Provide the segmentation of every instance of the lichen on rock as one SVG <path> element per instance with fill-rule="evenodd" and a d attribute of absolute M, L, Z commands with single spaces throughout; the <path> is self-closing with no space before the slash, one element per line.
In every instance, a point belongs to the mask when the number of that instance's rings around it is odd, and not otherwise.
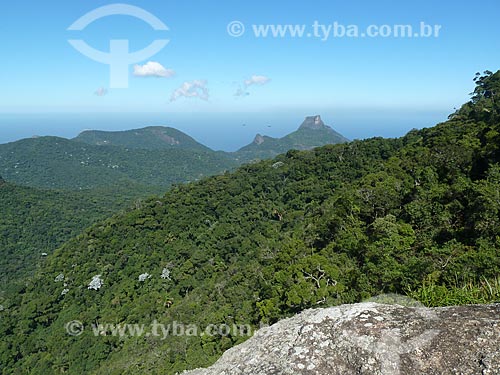
<path fill-rule="evenodd" d="M 292 375 L 335 375 L 358 374 L 362 375 L 445 374 L 500 374 L 500 305 L 478 305 L 429 309 L 419 306 L 404 306 L 397 304 L 380 304 L 373 301 L 357 304 L 305 311 L 295 317 L 283 320 L 267 328 L 261 329 L 248 341 L 227 351 L 211 368 L 188 371 L 183 375 Z"/>

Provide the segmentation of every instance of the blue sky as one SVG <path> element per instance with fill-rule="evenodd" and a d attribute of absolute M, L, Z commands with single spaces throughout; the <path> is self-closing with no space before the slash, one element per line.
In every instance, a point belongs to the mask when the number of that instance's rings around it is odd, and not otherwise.
<path fill-rule="evenodd" d="M 169 27 L 169 31 L 156 31 L 143 21 L 127 16 L 109 16 L 96 21 L 80 32 L 66 30 L 72 23 L 88 12 L 114 2 L 92 0 L 50 1 L 13 1 L 0 4 L 0 43 L 2 50 L 2 68 L 0 72 L 0 113 L 96 113 L 103 112 L 208 113 L 297 113 L 298 118 L 309 114 L 342 112 L 365 113 L 385 111 L 404 112 L 432 111 L 447 114 L 465 101 L 473 87 L 472 79 L 476 71 L 497 70 L 500 65 L 500 25 L 498 18 L 500 7 L 498 0 L 466 1 L 347 1 L 343 0 L 277 1 L 129 0 L 122 3 L 138 6 L 152 13 Z M 442 25 L 439 38 L 332 38 L 324 42 L 316 38 L 256 38 L 251 25 L 294 24 L 311 26 L 315 21 L 327 25 L 336 22 L 345 25 L 358 25 L 361 31 L 369 25 L 409 24 L 416 28 L 422 23 Z M 148 78 L 133 76 L 134 65 L 129 66 L 129 87 L 125 89 L 110 89 L 109 66 L 88 59 L 69 45 L 68 39 L 82 39 L 95 49 L 107 51 L 110 39 L 129 39 L 131 51 L 142 49 L 154 40 L 168 38 L 170 43 L 157 54 L 136 64 L 143 66 L 150 60 L 175 73 L 172 77 Z M 190 98 L 181 95 L 171 102 L 173 92 L 199 81 L 208 90 Z M 226 26 L 233 21 L 241 21 L 246 27 L 246 33 L 238 39 L 229 35 Z M 246 95 L 235 96 L 238 89 Z"/>

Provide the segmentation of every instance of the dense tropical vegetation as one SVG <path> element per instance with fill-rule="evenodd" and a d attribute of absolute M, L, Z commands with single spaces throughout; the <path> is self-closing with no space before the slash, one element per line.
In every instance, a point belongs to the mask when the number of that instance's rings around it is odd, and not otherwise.
<path fill-rule="evenodd" d="M 500 72 L 477 75 L 473 98 L 445 122 L 429 129 L 414 130 L 398 140 L 378 138 L 322 147 L 311 151 L 290 151 L 274 159 L 242 167 L 236 171 L 185 185 L 177 185 L 161 198 L 154 198 L 126 212 L 102 221 L 68 242 L 47 258 L 41 270 L 14 293 L 3 297 L 0 315 L 0 360 L 4 374 L 92 373 L 97 374 L 173 374 L 184 369 L 211 364 L 223 351 L 245 339 L 239 336 L 171 336 L 163 341 L 153 337 L 118 338 L 107 331 L 96 337 L 88 329 L 79 338 L 67 335 L 64 324 L 76 319 L 88 326 L 96 322 L 149 324 L 155 319 L 166 324 L 173 321 L 204 326 L 221 323 L 252 324 L 271 323 L 307 308 L 355 302 L 385 292 L 409 294 L 431 305 L 456 303 L 499 302 L 500 244 Z M 104 283 L 98 290 L 87 289 L 90 282 L 98 274 Z"/>
<path fill-rule="evenodd" d="M 235 167 L 237 163 L 225 154 L 212 151 L 185 149 L 135 149 L 118 146 L 105 146 L 91 145 L 76 141 L 55 137 L 38 137 L 0 145 L 0 171 L 5 180 L 21 185 L 40 188 L 51 189 L 85 190 L 99 188 L 119 188 L 126 185 L 130 191 L 135 190 L 139 192 L 150 189 L 159 193 L 172 184 L 200 179 Z"/>
<path fill-rule="evenodd" d="M 80 233 L 87 227 L 96 222 L 110 216 L 121 209 L 130 206 L 130 198 L 125 192 L 112 194 L 101 192 L 72 192 L 41 190 L 13 185 L 0 179 L 0 290 L 6 289 L 6 284 L 18 282 L 22 278 L 29 276 L 34 273 L 37 267 L 42 267 L 46 257 L 66 241 Z"/>
<path fill-rule="evenodd" d="M 195 180 L 233 168 L 242 161 L 233 154 L 213 151 L 182 132 L 172 128 L 156 126 L 125 131 L 111 132 L 88 130 L 72 140 L 55 137 L 36 137 L 0 146 L 0 168 L 7 179 L 21 185 L 7 184 L 0 191 L 0 228 L 4 236 L 0 239 L 0 276 L 1 290 L 7 288 L 4 283 L 14 284 L 33 271 L 36 265 L 43 264 L 45 254 L 49 254 L 66 240 L 78 234 L 91 224 L 112 214 L 127 205 L 137 205 L 140 199 L 155 194 L 161 194 L 173 183 Z M 252 160 L 258 156 L 253 153 L 244 153 Z M 321 139 L 312 144 L 322 144 L 329 139 Z M 21 186 L 37 188 L 30 189 Z"/>

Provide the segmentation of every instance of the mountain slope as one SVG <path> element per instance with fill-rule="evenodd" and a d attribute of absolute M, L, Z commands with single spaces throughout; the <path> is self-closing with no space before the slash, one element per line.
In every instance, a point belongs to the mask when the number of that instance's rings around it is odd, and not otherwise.
<path fill-rule="evenodd" d="M 199 179 L 205 176 L 220 173 L 235 166 L 236 162 L 222 153 L 176 149 L 153 150 L 124 148 L 115 146 L 95 146 L 56 137 L 39 137 L 0 145 L 0 172 L 6 180 L 22 185 L 40 188 L 65 189 L 77 190 L 110 187 L 129 186 L 132 190 L 136 185 L 139 189 L 147 186 L 160 187 L 156 190 L 160 191 L 172 184 Z"/>
<path fill-rule="evenodd" d="M 297 131 L 291 133 L 281 138 L 274 138 L 258 134 L 252 143 L 244 147 L 237 151 L 236 156 L 244 160 L 261 159 L 270 158 L 293 149 L 298 150 L 306 150 L 329 144 L 335 144 L 348 142 L 348 140 L 330 127 L 324 124 L 320 116 L 310 116 L 306 118 Z"/>
<path fill-rule="evenodd" d="M 447 122 L 430 129 L 416 130 L 399 139 L 373 139 L 323 147 L 310 151 L 291 151 L 275 159 L 241 167 L 236 172 L 173 188 L 161 199 L 155 198 L 130 211 L 93 226 L 57 250 L 21 293 L 0 300 L 4 308 L 0 322 L 0 359 L 7 373 L 174 374 L 185 369 L 211 365 L 223 351 L 247 339 L 243 335 L 218 333 L 214 335 L 120 336 L 108 324 L 139 323 L 150 329 L 153 322 L 194 324 L 203 329 L 212 325 L 249 325 L 253 327 L 295 314 L 307 308 L 355 302 L 380 293 L 412 293 L 432 304 L 435 295 L 451 297 L 440 300 L 441 304 L 499 301 L 500 245 L 500 104 L 497 100 L 500 74 L 485 75 L 485 88 Z M 78 337 L 66 335 L 67 322 L 82 321 L 86 330 Z M 467 295 L 461 286 L 487 282 L 488 286 Z M 104 282 L 97 290 L 88 288 L 97 275 Z M 66 285 L 56 280 L 62 273 Z"/>
<path fill-rule="evenodd" d="M 172 149 L 182 149 L 207 152 L 211 151 L 209 148 L 199 143 L 189 136 L 182 132 L 176 129 L 168 127 L 155 126 L 132 130 L 111 132 L 112 131 L 102 131 L 92 130 L 84 131 L 72 140 L 93 145 L 109 145 L 120 146 L 128 148 L 133 148 L 153 150 Z"/>
<path fill-rule="evenodd" d="M 81 232 L 92 224 L 109 216 L 126 206 L 125 199 L 99 194 L 48 191 L 16 186 L 12 184 L 3 182 L 0 177 L 0 289 L 4 289 L 7 283 L 18 282 L 21 278 L 31 276 L 44 262 L 47 255 L 51 253 L 63 243 Z"/>

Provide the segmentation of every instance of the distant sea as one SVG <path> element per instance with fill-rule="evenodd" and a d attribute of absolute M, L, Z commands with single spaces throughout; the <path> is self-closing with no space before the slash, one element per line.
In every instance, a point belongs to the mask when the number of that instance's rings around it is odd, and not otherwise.
<path fill-rule="evenodd" d="M 234 151 L 252 142 L 257 133 L 277 137 L 281 137 L 297 129 L 302 122 L 305 116 L 320 114 L 324 122 L 349 139 L 362 139 L 376 136 L 389 137 L 400 137 L 413 128 L 431 127 L 446 120 L 451 111 L 447 110 L 424 111 L 420 110 L 344 110 L 326 111 L 318 113 L 276 112 L 246 113 L 178 113 L 173 114 L 159 113 L 31 113 L 18 114 L 0 113 L 0 143 L 5 143 L 35 136 L 44 136 L 48 135 L 69 138 L 75 137 L 84 130 L 105 130 L 112 131 L 134 129 L 149 126 L 169 126 L 181 130 L 214 150 Z"/>

